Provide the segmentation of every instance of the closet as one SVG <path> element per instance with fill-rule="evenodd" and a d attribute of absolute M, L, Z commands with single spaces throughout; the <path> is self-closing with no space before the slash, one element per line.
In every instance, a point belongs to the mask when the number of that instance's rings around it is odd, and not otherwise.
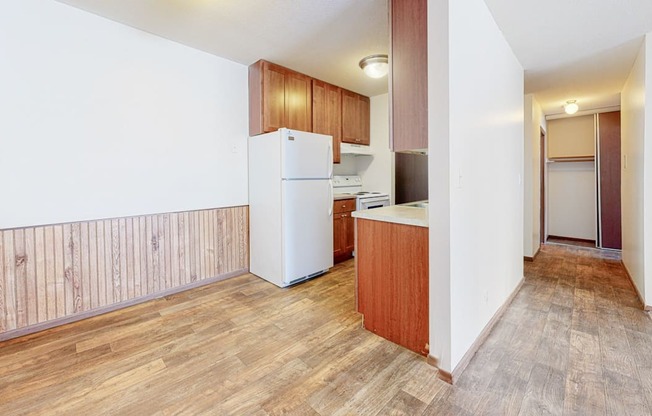
<path fill-rule="evenodd" d="M 590 243 L 600 248 L 621 249 L 620 176 L 620 111 L 615 111 L 590 115 L 548 120 L 547 127 L 547 234 L 549 240 L 559 238 Z"/>

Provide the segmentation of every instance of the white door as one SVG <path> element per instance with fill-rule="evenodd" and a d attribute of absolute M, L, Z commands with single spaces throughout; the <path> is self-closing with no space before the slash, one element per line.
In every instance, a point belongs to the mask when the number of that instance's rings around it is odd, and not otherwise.
<path fill-rule="evenodd" d="M 317 179 L 330 178 L 332 175 L 333 164 L 332 153 L 332 136 L 304 132 L 285 129 L 281 129 L 281 177 L 284 179 Z"/>
<path fill-rule="evenodd" d="M 305 277 L 328 269 L 333 266 L 333 234 L 332 211 L 333 202 L 330 180 L 282 180 L 283 204 L 283 267 L 284 283 L 289 284 Z"/>

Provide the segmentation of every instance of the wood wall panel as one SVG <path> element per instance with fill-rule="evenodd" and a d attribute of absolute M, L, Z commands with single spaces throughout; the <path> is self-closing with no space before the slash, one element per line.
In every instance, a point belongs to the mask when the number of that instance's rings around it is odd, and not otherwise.
<path fill-rule="evenodd" d="M 68 321 L 76 316 L 116 308 L 125 303 L 140 299 L 145 300 L 200 281 L 245 272 L 248 268 L 248 206 L 186 212 L 160 214 L 63 224 L 0 230 L 0 340 L 29 332 L 30 327 L 40 328 L 47 322 Z"/>

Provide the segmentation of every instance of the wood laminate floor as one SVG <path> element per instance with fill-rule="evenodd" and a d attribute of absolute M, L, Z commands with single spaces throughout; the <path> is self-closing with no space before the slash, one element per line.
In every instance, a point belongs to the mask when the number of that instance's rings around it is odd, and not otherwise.
<path fill-rule="evenodd" d="M 547 245 L 533 263 L 526 263 L 526 282 L 454 387 L 441 382 L 423 358 L 361 329 L 359 315 L 354 311 L 353 260 L 338 265 L 329 274 L 288 290 L 279 289 L 253 276 L 247 275 L 0 344 L 0 415 L 29 414 L 62 414 L 75 415 L 120 414 L 128 415 L 167 414 L 265 415 L 270 414 L 325 415 L 339 414 L 472 415 L 486 414 L 503 415 L 573 414 L 582 415 L 649 415 L 652 402 L 652 321 L 639 307 L 637 298 L 617 259 L 596 250 Z"/>

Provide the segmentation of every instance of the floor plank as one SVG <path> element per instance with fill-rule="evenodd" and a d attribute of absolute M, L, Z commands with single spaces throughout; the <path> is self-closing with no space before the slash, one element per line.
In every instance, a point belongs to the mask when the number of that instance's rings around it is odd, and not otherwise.
<path fill-rule="evenodd" d="M 365 415 L 652 415 L 652 321 L 641 308 L 616 253 L 578 247 L 546 244 L 534 262 L 525 263 L 526 281 L 454 387 L 437 380 L 435 370 L 421 357 L 362 329 L 360 315 L 355 312 L 354 260 L 341 263 L 326 275 L 288 289 L 280 289 L 249 274 L 35 334 L 0 343 L 0 414 L 115 414 L 326 415 L 348 414 Z"/>

